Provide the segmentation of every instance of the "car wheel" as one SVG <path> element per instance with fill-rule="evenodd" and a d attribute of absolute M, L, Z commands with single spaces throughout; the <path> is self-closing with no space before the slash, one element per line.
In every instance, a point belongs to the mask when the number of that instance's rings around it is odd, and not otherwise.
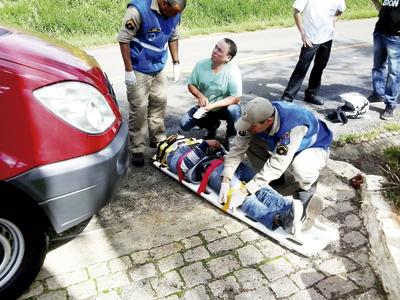
<path fill-rule="evenodd" d="M 15 209 L 1 207 L 0 212 L 0 299 L 15 299 L 25 291 L 36 277 L 43 263 L 46 254 L 47 246 L 47 238 L 37 217 L 34 216 L 33 211 L 28 208 L 19 208 L 20 213 Z"/>

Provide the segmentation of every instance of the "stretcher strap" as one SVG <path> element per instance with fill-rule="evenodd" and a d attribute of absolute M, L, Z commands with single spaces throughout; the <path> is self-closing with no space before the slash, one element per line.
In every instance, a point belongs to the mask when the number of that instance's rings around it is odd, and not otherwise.
<path fill-rule="evenodd" d="M 223 206 L 222 209 L 225 212 L 227 212 L 230 206 L 230 204 L 232 196 L 233 188 L 229 188 L 227 195 L 227 200 Z"/>
<path fill-rule="evenodd" d="M 184 153 L 184 154 L 179 157 L 177 164 L 177 170 L 179 182 L 182 183 L 182 182 L 184 175 L 182 170 L 181 167 L 183 161 L 189 153 L 190 151 L 191 153 L 191 149 L 190 149 Z"/>
<path fill-rule="evenodd" d="M 182 143 L 191 146 L 195 145 L 199 143 L 200 142 L 194 139 L 189 139 L 182 137 L 175 137 L 176 138 L 172 140 L 170 136 L 167 140 L 159 144 L 157 148 L 157 153 L 156 158 L 161 164 L 166 165 L 167 165 L 167 157 L 170 152 L 175 149 L 174 145 L 177 143 Z"/>
<path fill-rule="evenodd" d="M 227 200 L 223 206 L 222 209 L 224 212 L 227 212 L 231 205 L 230 202 L 231 204 L 232 195 L 234 191 L 240 189 L 241 187 L 245 187 L 245 184 L 242 182 L 239 187 L 231 187 L 228 189 L 227 196 Z"/>
<path fill-rule="evenodd" d="M 208 183 L 209 177 L 212 172 L 220 165 L 222 164 L 224 160 L 223 158 L 218 158 L 220 159 L 214 159 L 206 169 L 201 182 L 197 191 L 197 194 L 201 195 L 205 190 Z"/>
<path fill-rule="evenodd" d="M 162 160 L 164 156 L 166 150 L 171 146 L 178 140 L 182 139 L 183 138 L 178 139 L 178 136 L 172 135 L 174 136 L 170 136 L 165 140 L 157 145 L 157 154 L 156 156 L 158 161 L 162 162 Z"/>

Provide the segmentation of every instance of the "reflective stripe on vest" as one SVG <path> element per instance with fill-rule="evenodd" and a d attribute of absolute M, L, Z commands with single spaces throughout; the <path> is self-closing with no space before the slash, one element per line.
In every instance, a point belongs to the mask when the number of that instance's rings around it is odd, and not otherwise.
<path fill-rule="evenodd" d="M 167 49 L 168 45 L 168 43 L 165 44 L 163 48 L 158 48 L 152 45 L 142 42 L 138 39 L 137 38 L 133 38 L 132 40 L 140 45 L 144 48 L 146 48 L 153 51 L 159 52 L 163 52 Z"/>

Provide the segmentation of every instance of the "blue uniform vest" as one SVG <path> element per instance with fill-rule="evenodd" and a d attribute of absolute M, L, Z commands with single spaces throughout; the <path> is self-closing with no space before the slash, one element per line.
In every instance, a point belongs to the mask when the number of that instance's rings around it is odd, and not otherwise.
<path fill-rule="evenodd" d="M 317 118 L 312 112 L 293 104 L 280 101 L 275 101 L 271 104 L 277 109 L 280 119 L 280 127 L 278 132 L 274 135 L 270 136 L 265 133 L 257 134 L 267 142 L 268 148 L 272 151 L 275 149 L 278 143 L 285 134 L 291 131 L 294 127 L 302 125 L 308 127 L 308 130 L 302 141 L 296 154 L 307 148 L 316 147 L 322 148 L 326 150 L 329 148 L 332 143 L 333 137 L 331 130 L 327 127 L 326 123 Z"/>
<path fill-rule="evenodd" d="M 150 9 L 152 0 L 132 0 L 128 5 L 128 7 L 132 5 L 136 7 L 141 16 L 142 22 L 141 26 L 135 38 L 130 44 L 132 65 L 134 70 L 147 74 L 153 74 L 159 72 L 164 68 L 168 55 L 168 41 L 173 33 L 176 26 L 180 21 L 181 14 L 177 14 L 176 16 L 166 18 L 151 9 Z"/>

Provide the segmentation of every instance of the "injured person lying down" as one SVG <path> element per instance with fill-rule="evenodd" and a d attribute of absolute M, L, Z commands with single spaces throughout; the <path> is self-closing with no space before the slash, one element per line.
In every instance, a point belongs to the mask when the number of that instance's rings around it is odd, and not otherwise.
<path fill-rule="evenodd" d="M 300 201 L 284 197 L 269 186 L 263 187 L 254 194 L 249 194 L 244 184 L 252 179 L 255 174 L 251 167 L 242 162 L 238 167 L 233 178 L 230 183 L 228 194 L 229 209 L 234 210 L 239 207 L 244 214 L 253 219 L 261 223 L 269 229 L 274 230 L 280 225 L 289 233 L 296 236 L 302 229 L 305 230 L 313 226 L 314 222 L 315 216 L 307 216 L 306 221 L 303 225 L 301 221 L 303 213 L 303 207 Z M 210 189 L 219 194 L 221 187 L 221 175 L 223 168 L 223 158 L 225 154 L 225 150 L 217 140 L 203 140 L 187 139 L 181 136 L 171 136 L 164 142 L 159 144 L 156 156 L 158 161 L 165 165 L 167 165 L 170 171 L 178 175 L 180 181 L 184 180 L 188 182 L 202 185 L 207 184 Z"/>

